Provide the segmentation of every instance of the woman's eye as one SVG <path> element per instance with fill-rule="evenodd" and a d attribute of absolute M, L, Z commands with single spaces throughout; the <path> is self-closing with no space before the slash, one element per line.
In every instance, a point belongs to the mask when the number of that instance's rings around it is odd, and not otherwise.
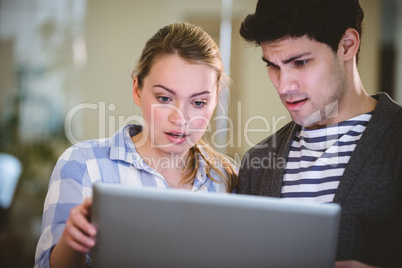
<path fill-rule="evenodd" d="M 206 101 L 194 101 L 193 103 L 195 107 L 199 108 L 204 106 L 206 103 Z"/>
<path fill-rule="evenodd" d="M 170 99 L 169 97 L 161 96 L 162 97 L 158 97 L 158 100 L 162 103 L 167 103 L 171 100 Z"/>

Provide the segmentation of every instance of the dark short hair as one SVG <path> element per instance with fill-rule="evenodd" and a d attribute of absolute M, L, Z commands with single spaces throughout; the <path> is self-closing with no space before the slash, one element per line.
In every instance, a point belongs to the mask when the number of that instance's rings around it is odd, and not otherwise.
<path fill-rule="evenodd" d="M 258 45 L 265 41 L 274 41 L 288 36 L 293 37 L 300 37 L 306 35 L 319 42 L 324 43 L 330 46 L 335 53 L 338 49 L 339 42 L 348 28 L 352 28 L 356 29 L 360 36 L 362 35 L 362 22 L 364 17 L 364 13 L 360 5 L 358 0 L 259 0 L 257 4 L 255 13 L 247 16 L 241 25 L 240 32 L 241 36 L 247 41 L 256 43 Z"/>

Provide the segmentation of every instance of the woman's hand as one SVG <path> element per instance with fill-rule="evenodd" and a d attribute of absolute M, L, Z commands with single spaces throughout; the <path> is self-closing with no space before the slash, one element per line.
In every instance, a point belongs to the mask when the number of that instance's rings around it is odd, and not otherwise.
<path fill-rule="evenodd" d="M 63 238 L 69 247 L 76 251 L 84 253 L 88 253 L 95 244 L 94 236 L 96 235 L 97 231 L 94 225 L 89 222 L 90 213 L 92 204 L 92 198 L 86 198 L 82 204 L 75 207 L 71 209 L 70 214 L 63 232 Z"/>
<path fill-rule="evenodd" d="M 52 268 L 63 267 L 69 267 L 74 268 L 81 267 L 85 267 L 86 255 L 95 245 L 95 241 L 94 237 L 97 233 L 96 227 L 90 223 L 90 214 L 92 203 L 92 198 L 86 198 L 83 203 L 71 209 L 69 217 L 66 222 L 66 225 L 64 230 L 62 236 L 52 251 L 50 257 L 50 265 Z"/>

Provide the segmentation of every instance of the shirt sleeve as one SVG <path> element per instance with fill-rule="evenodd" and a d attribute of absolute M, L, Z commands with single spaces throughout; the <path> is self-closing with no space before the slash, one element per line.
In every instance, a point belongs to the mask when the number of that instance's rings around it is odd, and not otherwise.
<path fill-rule="evenodd" d="M 84 150 L 78 147 L 72 146 L 63 153 L 58 160 L 51 176 L 44 205 L 41 234 L 37 245 L 35 257 L 35 268 L 42 268 L 49 267 L 49 261 L 50 253 L 59 240 L 63 231 L 71 209 L 72 208 L 82 203 L 85 197 L 91 196 L 92 192 L 92 185 L 88 175 L 87 164 L 87 158 Z"/>

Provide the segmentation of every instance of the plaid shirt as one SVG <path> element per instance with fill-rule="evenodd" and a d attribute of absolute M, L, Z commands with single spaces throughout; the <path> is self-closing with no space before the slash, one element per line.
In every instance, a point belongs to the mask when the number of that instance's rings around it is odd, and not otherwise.
<path fill-rule="evenodd" d="M 44 205 L 41 234 L 37 247 L 35 257 L 35 267 L 49 267 L 50 252 L 61 237 L 71 209 L 82 203 L 85 198 L 92 196 L 92 184 L 97 181 L 142 187 L 147 186 L 159 188 L 169 188 L 162 175 L 147 165 L 137 152 L 131 138 L 142 131 L 142 127 L 137 125 L 128 125 L 117 131 L 113 138 L 97 140 L 84 141 L 72 146 L 61 155 L 54 169 L 50 180 L 47 194 Z M 198 160 L 200 164 L 193 185 L 192 191 L 226 192 L 225 184 L 213 182 L 205 172 L 205 162 L 199 155 Z M 219 176 L 211 169 L 211 176 L 219 182 Z"/>

